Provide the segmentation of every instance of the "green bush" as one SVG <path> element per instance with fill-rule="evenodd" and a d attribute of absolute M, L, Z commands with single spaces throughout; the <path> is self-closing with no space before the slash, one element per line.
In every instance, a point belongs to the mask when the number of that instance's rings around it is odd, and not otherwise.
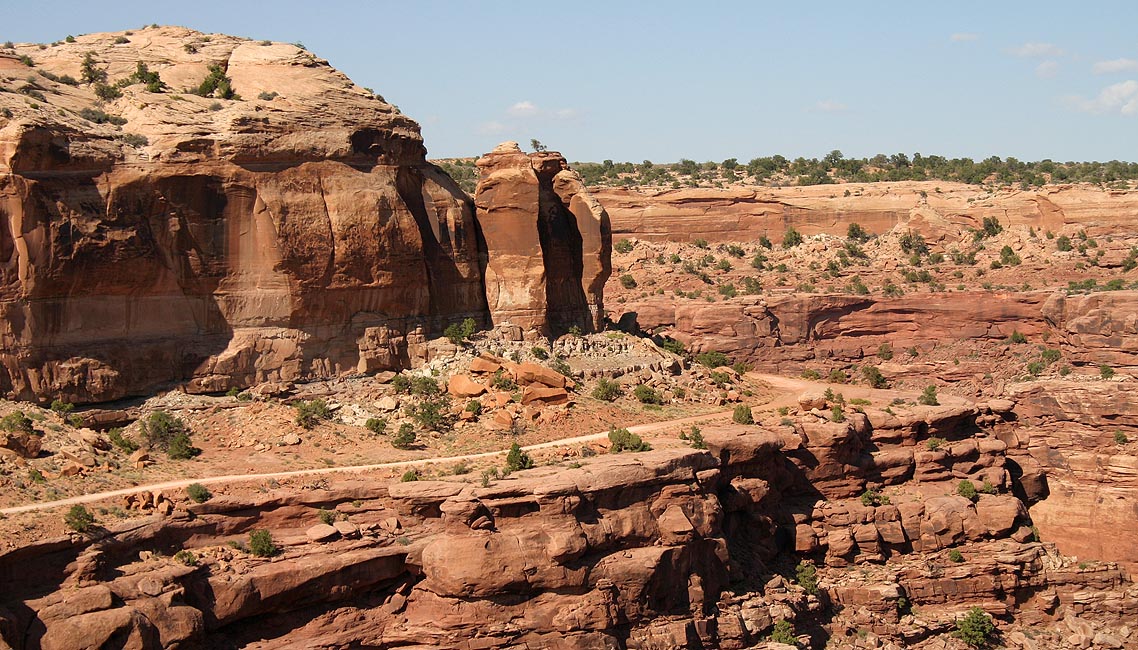
<path fill-rule="evenodd" d="M 280 550 L 276 545 L 269 530 L 255 530 L 250 533 L 248 546 L 250 553 L 257 557 L 271 557 L 278 554 Z"/>
<path fill-rule="evenodd" d="M 864 381 L 873 388 L 878 389 L 883 389 L 888 387 L 888 382 L 877 367 L 870 365 L 864 365 L 861 370 Z"/>
<path fill-rule="evenodd" d="M 796 582 L 809 594 L 816 594 L 818 591 L 818 580 L 816 567 L 812 562 L 806 561 L 800 561 L 796 567 Z"/>
<path fill-rule="evenodd" d="M 382 418 L 373 417 L 366 420 L 365 427 L 370 431 L 378 435 L 382 435 L 386 432 L 387 423 L 386 419 Z"/>
<path fill-rule="evenodd" d="M 543 361 L 549 359 L 549 352 L 544 348 L 539 346 L 535 346 L 531 348 L 531 354 L 537 359 Z"/>
<path fill-rule="evenodd" d="M 460 323 L 453 323 L 447 326 L 444 331 L 444 336 L 453 344 L 457 346 L 462 345 L 473 334 L 477 327 L 476 321 L 472 318 L 466 318 Z"/>
<path fill-rule="evenodd" d="M 296 423 L 304 429 L 309 430 L 315 427 L 322 421 L 330 419 L 331 413 L 325 401 L 319 397 L 310 401 L 300 401 L 293 405 L 296 411 Z"/>
<path fill-rule="evenodd" d="M 723 353 L 716 351 L 708 351 L 695 355 L 695 360 L 702 365 L 709 368 L 716 368 L 730 365 L 730 359 Z"/>
<path fill-rule="evenodd" d="M 989 647 L 995 639 L 996 629 L 992 619 L 979 607 L 971 607 L 965 617 L 957 621 L 956 631 L 952 634 L 965 643 L 974 648 L 980 649 Z"/>
<path fill-rule="evenodd" d="M 793 624 L 786 620 L 779 620 L 773 625 L 769 640 L 773 642 L 797 647 L 798 643 Z"/>
<path fill-rule="evenodd" d="M 1115 371 L 1109 366 L 1104 364 L 1099 366 L 1100 373 L 1100 377 L 1104 380 L 1108 380 L 1114 377 Z"/>
<path fill-rule="evenodd" d="M 50 409 L 58 415 L 65 416 L 71 413 L 75 408 L 74 404 L 63 401 L 59 399 L 55 399 L 50 405 Z"/>
<path fill-rule="evenodd" d="M 132 453 L 138 450 L 139 446 L 132 439 L 124 437 L 121 428 L 116 427 L 108 430 L 108 437 L 111 443 L 117 448 L 128 454 Z"/>
<path fill-rule="evenodd" d="M 948 442 L 944 438 L 936 437 L 932 437 L 926 440 L 926 446 L 928 450 L 933 451 L 937 451 Z"/>
<path fill-rule="evenodd" d="M 34 428 L 33 421 L 29 418 L 21 411 L 16 411 L 7 415 L 0 419 L 0 429 L 14 433 L 23 433 L 30 434 L 34 433 Z"/>
<path fill-rule="evenodd" d="M 610 442 L 610 453 L 619 453 L 625 451 L 638 452 L 651 450 L 651 446 L 637 435 L 632 433 L 626 428 L 619 429 L 611 429 L 608 435 Z"/>
<path fill-rule="evenodd" d="M 961 563 L 964 561 L 964 557 L 960 551 L 956 549 L 951 549 L 948 554 L 948 559 L 952 562 L 957 563 Z"/>
<path fill-rule="evenodd" d="M 431 377 L 423 376 L 413 376 L 410 381 L 410 394 L 418 396 L 434 396 L 442 394 L 442 390 L 437 381 Z"/>
<path fill-rule="evenodd" d="M 782 245 L 782 249 L 789 249 L 799 245 L 804 241 L 803 237 L 797 230 L 792 227 L 788 227 L 784 234 Z"/>
<path fill-rule="evenodd" d="M 645 385 L 638 385 L 633 392 L 634 396 L 643 404 L 663 404 L 663 399 L 660 393 L 652 387 Z"/>
<path fill-rule="evenodd" d="M 201 450 L 192 446 L 189 429 L 181 419 L 161 410 L 156 410 L 140 423 L 141 435 L 150 448 L 164 450 L 171 459 L 186 459 L 200 454 Z"/>
<path fill-rule="evenodd" d="M 625 254 L 631 252 L 633 248 L 632 242 L 626 239 L 615 242 L 613 246 L 614 250 L 619 253 Z"/>
<path fill-rule="evenodd" d="M 95 518 L 83 505 L 73 505 L 64 516 L 64 521 L 67 526 L 73 530 L 80 533 L 85 533 L 89 531 L 95 523 Z"/>
<path fill-rule="evenodd" d="M 859 224 L 855 222 L 851 222 L 847 228 L 847 238 L 855 242 L 864 243 L 868 241 L 872 236 Z"/>
<path fill-rule="evenodd" d="M 752 411 L 750 407 L 746 405 L 738 405 L 733 409 L 732 420 L 738 424 L 749 425 L 754 424 L 754 421 Z"/>
<path fill-rule="evenodd" d="M 937 390 L 935 385 L 928 385 L 919 397 L 918 402 L 923 405 L 940 405 L 937 396 Z"/>
<path fill-rule="evenodd" d="M 701 429 L 697 426 L 693 425 L 687 434 L 687 439 L 691 448 L 698 449 L 707 449 L 707 445 L 702 435 Z"/>
<path fill-rule="evenodd" d="M 886 361 L 891 360 L 894 354 L 891 345 L 887 343 L 882 343 L 879 347 L 877 351 L 877 355 L 879 359 Z"/>
<path fill-rule="evenodd" d="M 320 508 L 318 511 L 318 516 L 321 522 L 327 525 L 332 525 L 336 520 L 336 513 L 332 511 L 325 508 Z"/>
<path fill-rule="evenodd" d="M 174 560 L 186 566 L 196 566 L 198 563 L 197 557 L 193 552 L 183 549 L 175 553 L 173 557 Z"/>
<path fill-rule="evenodd" d="M 863 505 L 869 507 L 876 507 L 882 505 L 889 505 L 890 501 L 889 497 L 881 494 L 879 491 L 867 489 L 861 496 L 860 500 Z"/>
<path fill-rule="evenodd" d="M 963 479 L 958 484 L 956 490 L 957 495 L 961 496 L 972 501 L 976 501 L 978 497 L 978 492 L 971 480 Z"/>
<path fill-rule="evenodd" d="M 417 437 L 412 424 L 404 422 L 400 427 L 395 435 L 391 439 L 391 445 L 397 449 L 409 449 L 415 442 Z"/>
<path fill-rule="evenodd" d="M 835 404 L 831 409 L 831 421 L 837 423 L 845 422 L 846 419 L 844 413 L 843 409 L 841 405 Z"/>
<path fill-rule="evenodd" d="M 410 414 L 413 420 L 425 429 L 439 431 L 447 429 L 451 426 L 451 419 L 447 403 L 443 397 L 426 399 L 419 402 L 410 409 Z"/>
<path fill-rule="evenodd" d="M 414 482 L 420 480 L 420 474 L 418 470 L 414 469 L 410 469 L 405 472 L 401 477 L 401 482 Z"/>
<path fill-rule="evenodd" d="M 1127 436 L 1120 430 L 1116 430 L 1113 435 L 1114 442 L 1120 445 L 1127 444 L 1129 441 Z"/>
<path fill-rule="evenodd" d="M 240 99 L 239 95 L 235 92 L 232 86 L 232 80 L 227 76 L 225 70 L 219 65 L 215 64 L 209 66 L 207 75 L 193 93 L 203 97 L 212 97 L 220 99 L 233 100 Z"/>
<path fill-rule="evenodd" d="M 1061 235 L 1056 240 L 1056 247 L 1058 251 L 1067 252 L 1073 249 L 1070 238 L 1065 235 Z"/>
<path fill-rule="evenodd" d="M 211 499 L 213 495 L 206 487 L 199 483 L 192 483 L 186 487 L 187 494 L 191 500 L 197 503 L 203 503 Z"/>
<path fill-rule="evenodd" d="M 481 400 L 473 399 L 468 401 L 464 408 L 465 411 L 472 413 L 476 417 L 480 416 L 483 411 L 483 406 L 480 401 Z"/>
<path fill-rule="evenodd" d="M 618 382 L 605 378 L 598 379 L 598 382 L 591 394 L 595 399 L 612 402 L 617 399 L 623 394 L 623 390 Z"/>
<path fill-rule="evenodd" d="M 624 274 L 620 276 L 620 282 L 622 286 L 627 289 L 637 288 L 638 284 L 634 277 L 630 274 Z"/>
<path fill-rule="evenodd" d="M 512 443 L 506 458 L 506 467 L 507 471 L 512 472 L 532 468 L 534 464 L 530 456 L 523 450 L 517 442 Z"/>

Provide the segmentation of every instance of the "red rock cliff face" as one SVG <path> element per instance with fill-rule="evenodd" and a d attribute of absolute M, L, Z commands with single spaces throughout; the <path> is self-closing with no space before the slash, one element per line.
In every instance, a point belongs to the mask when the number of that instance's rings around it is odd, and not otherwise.
<path fill-rule="evenodd" d="M 477 217 L 489 249 L 498 252 L 487 264 L 485 274 L 489 310 L 494 323 L 506 322 L 545 332 L 560 333 L 575 325 L 588 332 L 600 328 L 603 318 L 603 285 L 611 273 L 610 259 L 611 235 L 607 213 L 585 189 L 581 177 L 571 170 L 559 152 L 538 152 L 526 156 L 514 142 L 506 142 L 476 162 L 483 173 L 476 192 Z"/>
<path fill-rule="evenodd" d="M 10 397 L 102 402 L 177 382 L 199 391 L 399 367 L 409 364 L 426 335 L 466 316 L 490 324 L 483 268 L 511 251 L 485 247 L 471 201 L 446 174 L 427 162 L 418 125 L 311 54 L 295 46 L 200 34 L 180 28 L 152 28 L 133 33 L 124 45 L 112 34 L 95 34 L 45 50 L 28 48 L 36 68 L 0 56 L 0 75 L 28 77 L 37 100 L 9 89 L 1 93 L 0 170 L 0 392 Z M 141 62 L 160 75 L 167 91 L 153 94 L 138 84 L 125 86 L 122 98 L 100 103 L 92 85 L 57 83 L 37 72 L 81 78 L 80 64 L 88 51 L 110 83 L 129 77 Z M 594 323 L 603 276 L 595 281 L 595 299 L 555 300 L 555 324 Z M 581 279 L 580 244 L 545 259 L 546 273 L 565 287 Z M 189 94 L 209 73 L 209 65 L 219 65 L 244 99 L 230 100 Z M 607 237 L 593 251 L 607 270 Z M 537 327 L 548 303 L 530 306 Z M 533 226 L 540 196 L 527 209 Z M 120 127 L 106 121 L 107 114 L 126 120 Z"/>

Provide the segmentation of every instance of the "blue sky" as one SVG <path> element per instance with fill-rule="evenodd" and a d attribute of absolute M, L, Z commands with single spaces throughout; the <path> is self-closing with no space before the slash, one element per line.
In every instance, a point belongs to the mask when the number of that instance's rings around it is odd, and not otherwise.
<path fill-rule="evenodd" d="M 760 155 L 821 156 L 835 148 L 856 156 L 898 152 L 980 157 L 995 155 L 1031 160 L 1135 160 L 1138 152 L 1138 2 L 883 2 L 778 3 L 713 1 L 447 2 L 439 0 L 278 2 L 130 0 L 100 3 L 39 1 L 7 3 L 0 26 L 0 40 L 49 42 L 78 33 L 130 29 L 154 22 L 278 41 L 300 41 L 364 86 L 371 87 L 421 123 L 430 157 L 478 155 L 503 140 L 537 138 L 573 160 L 747 160 Z"/>

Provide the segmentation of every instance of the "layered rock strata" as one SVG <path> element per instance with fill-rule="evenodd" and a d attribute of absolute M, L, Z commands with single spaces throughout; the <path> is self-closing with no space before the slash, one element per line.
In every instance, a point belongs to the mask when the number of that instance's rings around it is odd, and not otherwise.
<path fill-rule="evenodd" d="M 516 254 L 534 254 L 549 287 L 543 295 L 516 295 L 511 307 L 527 316 L 518 324 L 555 334 L 575 325 L 589 331 L 597 324 L 608 266 L 607 221 L 559 155 L 541 158 L 541 191 L 517 194 L 513 229 L 492 225 L 493 245 L 488 247 L 472 202 L 444 172 L 427 162 L 418 124 L 299 46 L 203 34 L 180 28 L 152 27 L 130 34 L 91 34 L 43 49 L 27 45 L 0 56 L 0 320 L 0 393 L 13 398 L 82 402 L 111 400 L 180 382 L 193 392 L 406 367 L 422 354 L 422 343 L 452 322 L 473 317 L 482 327 L 504 319 L 486 303 L 500 304 L 502 266 L 514 263 Z M 512 179 L 481 200 L 483 214 L 497 213 L 497 201 L 515 195 Z M 542 245 L 515 248 L 514 236 L 540 241 Z"/>

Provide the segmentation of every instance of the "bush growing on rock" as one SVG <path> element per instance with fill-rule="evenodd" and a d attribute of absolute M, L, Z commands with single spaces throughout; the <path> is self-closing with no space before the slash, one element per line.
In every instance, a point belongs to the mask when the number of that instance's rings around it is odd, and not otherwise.
<path fill-rule="evenodd" d="M 859 223 L 851 222 L 847 228 L 847 239 L 860 243 L 865 243 L 872 237 Z"/>
<path fill-rule="evenodd" d="M 638 284 L 634 277 L 630 274 L 624 274 L 620 276 L 620 282 L 622 286 L 627 289 L 637 288 Z"/>
<path fill-rule="evenodd" d="M 868 365 L 864 365 L 861 370 L 863 378 L 868 385 L 876 389 L 882 389 L 887 388 L 888 384 L 884 376 L 876 366 Z"/>
<path fill-rule="evenodd" d="M 1104 380 L 1108 380 L 1114 377 L 1115 371 L 1109 366 L 1104 364 L 1099 366 L 1100 373 L 1100 377 Z"/>
<path fill-rule="evenodd" d="M 634 396 L 643 404 L 654 404 L 658 405 L 663 403 L 663 399 L 660 393 L 652 387 L 645 385 L 638 385 L 633 392 Z"/>
<path fill-rule="evenodd" d="M 198 563 L 197 557 L 193 552 L 183 549 L 175 553 L 173 557 L 174 560 L 186 566 L 196 566 Z"/>
<path fill-rule="evenodd" d="M 400 427 L 396 433 L 391 439 L 391 445 L 397 449 L 408 449 L 414 444 L 417 438 L 413 425 L 405 422 Z"/>
<path fill-rule="evenodd" d="M 65 416 L 71 413 L 75 408 L 74 404 L 66 402 L 60 399 L 56 399 L 50 404 L 50 409 L 58 415 Z"/>
<path fill-rule="evenodd" d="M 789 249 L 799 245 L 804 241 L 803 237 L 797 230 L 792 227 L 788 227 L 784 234 L 782 245 L 782 249 Z"/>
<path fill-rule="evenodd" d="M 131 439 L 123 436 L 122 429 L 118 427 L 114 427 L 108 431 L 108 437 L 111 443 L 117 448 L 128 454 L 135 452 L 139 448 L 138 444 Z"/>
<path fill-rule="evenodd" d="M 506 470 L 509 472 L 515 472 L 521 470 L 533 468 L 534 464 L 532 458 L 523 450 L 517 442 L 512 443 L 506 458 Z"/>
<path fill-rule="evenodd" d="M 841 405 L 835 404 L 831 409 L 831 421 L 837 423 L 845 422 L 846 419 L 844 413 L 843 409 Z"/>
<path fill-rule="evenodd" d="M 365 428 L 366 428 L 373 433 L 380 435 L 384 434 L 387 426 L 387 421 L 383 418 L 372 417 L 367 419 L 365 423 Z"/>
<path fill-rule="evenodd" d="M 770 637 L 770 641 L 783 644 L 797 647 L 798 643 L 795 633 L 794 627 L 792 623 L 786 620 L 779 620 L 773 625 Z"/>
<path fill-rule="evenodd" d="M 1120 430 L 1116 430 L 1113 435 L 1114 442 L 1120 445 L 1127 444 L 1129 441 L 1127 436 Z"/>
<path fill-rule="evenodd" d="M 476 329 L 477 325 L 476 321 L 472 318 L 466 318 L 460 323 L 453 323 L 447 326 L 444 331 L 444 336 L 454 345 L 459 346 L 466 342 Z"/>
<path fill-rule="evenodd" d="M 956 549 L 951 549 L 948 554 L 948 559 L 952 562 L 957 563 L 961 563 L 964 561 L 964 557 L 960 551 Z"/>
<path fill-rule="evenodd" d="M 255 530 L 250 533 L 248 546 L 250 553 L 257 557 L 271 557 L 278 554 L 280 550 L 275 543 L 269 530 Z"/>
<path fill-rule="evenodd" d="M 296 413 L 296 423 L 303 428 L 309 430 L 318 425 L 321 421 L 330 419 L 331 413 L 325 401 L 319 397 L 310 401 L 303 401 L 297 402 L 294 406 Z"/>
<path fill-rule="evenodd" d="M 164 450 L 171 459 L 188 459 L 201 453 L 200 449 L 192 446 L 189 429 L 181 419 L 161 410 L 153 412 L 141 422 L 141 433 L 143 438 L 151 448 Z"/>
<path fill-rule="evenodd" d="M 730 365 L 730 359 L 723 353 L 716 351 L 708 351 L 695 355 L 695 360 L 705 367 L 714 368 Z"/>
<path fill-rule="evenodd" d="M 33 421 L 29 418 L 21 411 L 16 411 L 7 415 L 0 419 L 0 429 L 14 433 L 23 433 L 30 434 L 34 433 Z"/>
<path fill-rule="evenodd" d="M 420 474 L 418 470 L 414 469 L 410 469 L 405 472 L 401 477 L 401 482 L 414 482 L 420 480 Z"/>
<path fill-rule="evenodd" d="M 733 409 L 732 420 L 738 424 L 749 425 L 754 424 L 754 421 L 752 411 L 750 407 L 746 405 L 738 405 Z"/>
<path fill-rule="evenodd" d="M 976 501 L 978 497 L 978 492 L 971 480 L 963 479 L 957 484 L 956 493 L 961 496 L 972 501 Z"/>
<path fill-rule="evenodd" d="M 591 395 L 596 399 L 613 402 L 623 394 L 623 390 L 618 382 L 605 378 L 600 378 Z"/>
<path fill-rule="evenodd" d="M 625 451 L 637 452 L 650 450 L 651 446 L 637 435 L 632 433 L 627 428 L 611 429 L 608 435 L 611 444 L 609 453 L 619 453 Z"/>
<path fill-rule="evenodd" d="M 429 430 L 442 430 L 450 427 L 451 422 L 446 402 L 442 397 L 420 401 L 411 410 L 411 417 L 423 428 Z"/>
<path fill-rule="evenodd" d="M 702 435 L 701 429 L 694 424 L 686 435 L 690 447 L 694 449 L 708 449 L 707 445 Z"/>
<path fill-rule="evenodd" d="M 186 489 L 188 497 L 193 501 L 197 503 L 203 503 L 209 500 L 213 495 L 206 487 L 199 483 L 191 483 Z"/>
<path fill-rule="evenodd" d="M 940 404 L 937 397 L 937 390 L 935 385 L 929 385 L 924 390 L 918 399 L 918 402 L 923 405 L 930 405 L 935 406 Z"/>
<path fill-rule="evenodd" d="M 926 446 L 928 450 L 933 451 L 937 451 L 948 442 L 943 438 L 937 437 L 933 437 L 926 440 Z"/>
<path fill-rule="evenodd" d="M 231 79 L 226 75 L 226 71 L 219 65 L 215 64 L 208 67 L 208 74 L 193 92 L 198 95 L 204 97 L 213 97 L 218 99 L 235 100 L 240 99 L 240 97 L 233 88 Z"/>
<path fill-rule="evenodd" d="M 868 489 L 861 495 L 860 500 L 863 505 L 869 507 L 873 507 L 890 504 L 890 498 L 875 490 Z"/>
<path fill-rule="evenodd" d="M 95 517 L 82 505 L 73 505 L 64 516 L 64 521 L 67 526 L 73 530 L 80 533 L 87 533 L 95 523 Z"/>
<path fill-rule="evenodd" d="M 797 564 L 795 571 L 797 583 L 809 594 L 816 594 L 818 590 L 818 580 L 816 567 L 811 561 L 802 561 Z"/>
<path fill-rule="evenodd" d="M 633 248 L 632 242 L 626 239 L 624 239 L 616 242 L 613 246 L 613 248 L 616 252 L 624 254 L 631 252 Z"/>
<path fill-rule="evenodd" d="M 965 617 L 957 621 L 955 636 L 973 648 L 982 649 L 990 646 L 996 635 L 996 629 L 991 617 L 986 614 L 981 607 L 971 607 Z"/>

